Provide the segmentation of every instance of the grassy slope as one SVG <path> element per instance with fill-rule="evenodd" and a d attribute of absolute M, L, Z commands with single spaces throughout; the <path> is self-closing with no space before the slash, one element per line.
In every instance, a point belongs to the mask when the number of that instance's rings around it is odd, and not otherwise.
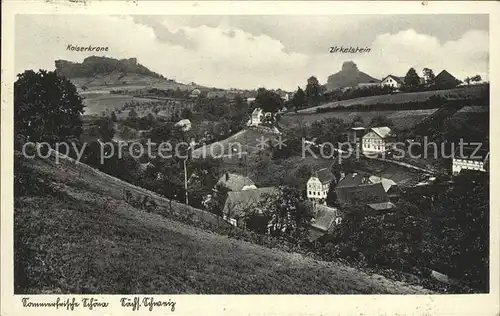
<path fill-rule="evenodd" d="M 479 97 L 486 87 L 483 85 L 477 85 L 475 86 L 465 86 L 453 89 L 418 92 L 404 93 L 399 93 L 358 98 L 340 101 L 331 102 L 326 104 L 301 110 L 300 113 L 306 113 L 315 112 L 317 108 L 329 107 L 348 106 L 359 104 L 367 105 L 380 103 L 389 104 L 394 104 L 410 102 L 424 102 L 432 96 L 438 96 L 445 97 L 450 96 L 450 99 L 458 99 Z"/>
<path fill-rule="evenodd" d="M 16 263 L 17 268 L 27 268 L 27 280 L 19 292 L 38 293 L 388 293 L 425 293 L 424 289 L 388 280 L 381 276 L 371 275 L 341 264 L 317 261 L 304 256 L 270 249 L 204 231 L 133 207 L 123 201 L 121 191 L 125 186 L 133 191 L 155 196 L 144 189 L 136 189 L 118 180 L 105 176 L 83 166 L 67 162 L 57 165 L 47 160 L 29 160 L 22 163 L 34 173 L 39 172 L 48 176 L 57 190 L 56 196 L 28 196 L 16 199 L 15 217 L 16 237 L 23 240 L 25 259 Z M 214 220 L 208 214 L 173 202 L 173 212 L 191 212 L 196 216 L 205 216 L 205 220 Z M 157 197 L 157 202 L 165 207 L 168 200 Z"/>
<path fill-rule="evenodd" d="M 204 146 L 198 148 L 193 151 L 193 157 L 208 156 L 220 157 L 223 155 L 228 155 L 232 154 L 239 157 L 239 153 L 255 153 L 263 149 L 259 144 L 258 140 L 262 137 L 267 140 L 267 144 L 269 144 L 271 139 L 274 145 L 278 135 L 273 133 L 257 129 L 253 127 L 249 127 L 223 140 Z"/>
<path fill-rule="evenodd" d="M 425 118 L 434 113 L 437 109 L 426 109 L 424 110 L 414 110 L 392 111 L 382 111 L 338 112 L 316 113 L 309 113 L 287 114 L 280 119 L 280 124 L 287 127 L 296 126 L 300 122 L 306 125 L 310 125 L 313 121 L 318 121 L 333 117 L 341 119 L 346 123 L 351 123 L 357 115 L 362 117 L 366 125 L 375 117 L 380 115 L 391 119 L 397 128 L 410 128 Z"/>

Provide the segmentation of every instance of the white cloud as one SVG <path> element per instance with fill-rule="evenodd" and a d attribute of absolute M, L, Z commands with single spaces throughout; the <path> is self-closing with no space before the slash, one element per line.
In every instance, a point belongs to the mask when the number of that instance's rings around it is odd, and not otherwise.
<path fill-rule="evenodd" d="M 315 22 L 310 23 L 318 32 L 306 32 L 306 26 L 302 27 L 296 19 L 277 20 L 274 32 L 247 32 L 224 19 L 219 23 L 190 25 L 179 19 L 164 19 L 159 22 L 166 28 L 165 41 L 158 37 L 155 28 L 146 24 L 137 23 L 132 17 L 104 16 L 51 16 L 49 24 L 45 15 L 32 16 L 18 16 L 16 23 L 16 71 L 21 72 L 27 69 L 53 69 L 55 59 L 65 59 L 80 62 L 92 53 L 66 51 L 67 44 L 79 45 L 110 46 L 106 56 L 117 58 L 137 57 L 138 61 L 154 71 L 183 82 L 189 82 L 218 87 L 253 88 L 260 87 L 294 89 L 299 85 L 303 86 L 309 76 L 314 75 L 324 84 L 328 75 L 339 71 L 342 63 L 347 60 L 354 60 L 362 71 L 379 78 L 389 73 L 403 76 L 410 66 L 420 71 L 424 67 L 431 67 L 436 73 L 444 68 L 460 79 L 477 73 L 487 79 L 488 55 L 488 32 L 473 29 L 465 33 L 458 39 L 441 43 L 437 37 L 419 33 L 412 29 L 378 35 L 372 43 L 352 43 L 352 45 L 368 45 L 373 50 L 366 54 L 328 54 L 328 47 L 332 45 L 351 45 L 349 41 L 342 43 L 320 42 L 327 31 Z M 324 45 L 324 52 L 296 52 L 284 45 L 285 40 L 278 40 L 276 33 L 281 28 L 289 29 L 288 38 L 298 42 L 303 40 L 314 45 Z M 175 41 L 168 41 L 169 36 L 175 36 Z M 246 16 L 240 23 L 251 20 Z"/>

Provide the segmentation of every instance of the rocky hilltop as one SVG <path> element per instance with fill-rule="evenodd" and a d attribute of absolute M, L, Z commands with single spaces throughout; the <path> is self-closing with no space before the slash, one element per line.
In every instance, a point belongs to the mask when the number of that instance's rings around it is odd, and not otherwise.
<path fill-rule="evenodd" d="M 150 70 L 146 67 L 138 63 L 136 58 L 122 59 L 121 60 L 107 57 L 91 56 L 84 59 L 83 63 L 77 63 L 64 60 L 56 60 L 55 65 L 57 73 L 71 79 L 72 78 L 103 76 L 119 73 L 131 75 L 131 74 L 142 75 L 160 79 L 162 76 Z"/>
<path fill-rule="evenodd" d="M 328 91 L 331 91 L 339 88 L 355 86 L 361 83 L 375 83 L 380 82 L 380 80 L 372 77 L 364 72 L 360 71 L 355 63 L 351 61 L 347 61 L 343 63 L 341 71 L 331 75 L 328 77 L 326 87 Z"/>

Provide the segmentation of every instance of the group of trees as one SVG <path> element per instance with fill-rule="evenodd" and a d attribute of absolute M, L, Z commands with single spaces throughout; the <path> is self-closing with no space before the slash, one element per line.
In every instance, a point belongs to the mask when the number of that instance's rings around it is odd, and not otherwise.
<path fill-rule="evenodd" d="M 82 98 L 78 95 L 76 88 L 67 78 L 58 76 L 55 71 L 49 71 L 41 70 L 36 73 L 30 70 L 19 75 L 14 85 L 14 128 L 15 134 L 21 136 L 30 141 L 37 142 L 47 142 L 51 144 L 64 141 L 75 140 L 79 138 L 82 130 L 82 121 L 81 117 L 84 107 L 82 102 Z"/>
<path fill-rule="evenodd" d="M 488 271 L 489 237 L 488 226 L 489 211 L 488 178 L 483 175 L 466 175 L 457 178 L 455 185 L 449 187 L 429 188 L 424 194 L 419 191 L 408 191 L 402 196 L 396 212 L 381 214 L 375 213 L 364 205 L 355 204 L 343 208 L 346 214 L 341 224 L 332 235 L 321 238 L 319 248 L 333 258 L 338 257 L 356 259 L 367 265 L 394 269 L 428 277 L 430 270 L 436 270 L 462 282 L 467 286 L 478 291 L 488 291 Z"/>

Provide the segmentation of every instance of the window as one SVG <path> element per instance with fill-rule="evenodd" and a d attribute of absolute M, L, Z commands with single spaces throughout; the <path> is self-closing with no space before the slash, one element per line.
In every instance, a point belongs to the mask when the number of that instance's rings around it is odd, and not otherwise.
<path fill-rule="evenodd" d="M 309 195 L 311 195 L 311 191 L 309 191 Z"/>

